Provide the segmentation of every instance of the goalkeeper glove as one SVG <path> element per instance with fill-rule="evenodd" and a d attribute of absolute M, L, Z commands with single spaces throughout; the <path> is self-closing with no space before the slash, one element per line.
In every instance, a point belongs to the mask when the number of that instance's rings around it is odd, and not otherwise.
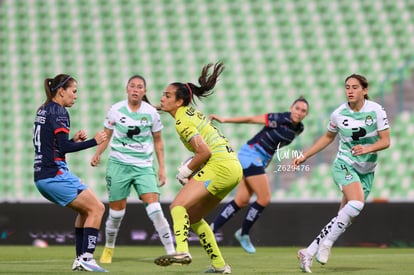
<path fill-rule="evenodd" d="M 190 169 L 189 169 L 187 165 L 182 165 L 184 166 L 180 166 L 178 170 L 179 172 L 176 176 L 176 177 L 181 184 L 183 185 L 187 184 L 190 176 L 192 175 L 193 171 Z"/>

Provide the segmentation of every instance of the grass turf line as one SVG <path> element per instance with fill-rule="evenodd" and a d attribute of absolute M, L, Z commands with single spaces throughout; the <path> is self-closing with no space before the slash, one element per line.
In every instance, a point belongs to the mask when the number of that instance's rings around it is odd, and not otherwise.
<path fill-rule="evenodd" d="M 414 266 L 414 248 L 372 248 L 334 247 L 328 263 L 324 267 L 314 261 L 312 269 L 314 274 L 353 274 L 358 275 L 373 274 L 396 275 L 413 274 Z M 30 246 L 0 246 L 0 274 L 57 274 L 61 275 L 68 274 L 74 274 L 71 270 L 71 266 L 74 259 L 74 246 L 50 246 L 46 248 L 38 248 Z M 194 261 L 189 266 L 174 266 L 162 267 L 154 265 L 153 260 L 164 253 L 162 246 L 117 246 L 112 264 L 100 264 L 114 274 L 155 274 L 159 275 L 188 274 L 202 274 L 210 263 L 207 256 L 200 246 L 189 246 Z M 247 254 L 239 247 L 221 247 L 222 253 L 226 260 L 232 267 L 233 274 L 301 274 L 296 257 L 297 247 L 257 247 L 256 254 Z M 96 249 L 95 258 L 98 262 L 102 250 L 101 246 Z"/>

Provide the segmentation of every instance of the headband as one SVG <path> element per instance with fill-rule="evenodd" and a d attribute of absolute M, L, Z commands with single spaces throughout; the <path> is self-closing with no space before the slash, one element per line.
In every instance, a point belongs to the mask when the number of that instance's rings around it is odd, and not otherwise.
<path fill-rule="evenodd" d="M 189 83 L 185 83 L 186 86 L 189 91 L 190 95 L 190 104 L 191 102 L 193 97 L 193 93 L 191 87 L 190 89 Z"/>
<path fill-rule="evenodd" d="M 71 76 L 67 76 L 64 80 L 55 87 L 51 88 L 51 91 L 54 92 L 61 87 L 62 87 L 66 84 L 68 80 L 72 78 Z"/>

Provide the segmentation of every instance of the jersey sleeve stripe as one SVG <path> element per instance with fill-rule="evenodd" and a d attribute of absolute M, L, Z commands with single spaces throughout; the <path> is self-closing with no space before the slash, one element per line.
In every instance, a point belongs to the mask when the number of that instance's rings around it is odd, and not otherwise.
<path fill-rule="evenodd" d="M 55 135 L 61 132 L 63 132 L 67 134 L 69 134 L 69 130 L 65 128 L 59 128 L 55 129 L 54 133 Z"/>

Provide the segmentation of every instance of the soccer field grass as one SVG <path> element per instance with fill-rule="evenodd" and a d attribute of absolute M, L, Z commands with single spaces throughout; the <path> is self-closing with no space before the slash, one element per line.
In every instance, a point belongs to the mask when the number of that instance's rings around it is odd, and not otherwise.
<path fill-rule="evenodd" d="M 387 274 L 414 274 L 414 248 L 364 248 L 334 247 L 328 263 L 324 267 L 314 261 L 312 270 L 314 274 Z M 28 246 L 0 246 L 0 274 L 73 274 L 71 267 L 74 257 L 74 248 L 70 246 L 50 246 L 46 248 L 39 248 Z M 112 264 L 101 264 L 113 274 L 201 274 L 209 265 L 209 260 L 200 246 L 190 246 L 193 262 L 187 266 L 178 266 L 160 267 L 153 264 L 154 259 L 164 253 L 162 247 L 144 246 L 120 246 L 116 248 Z M 257 247 L 257 254 L 247 254 L 239 247 L 222 247 L 222 252 L 227 262 L 231 265 L 233 274 L 301 274 L 296 257 L 297 247 Z M 99 247 L 95 254 L 97 261 L 103 248 Z"/>

